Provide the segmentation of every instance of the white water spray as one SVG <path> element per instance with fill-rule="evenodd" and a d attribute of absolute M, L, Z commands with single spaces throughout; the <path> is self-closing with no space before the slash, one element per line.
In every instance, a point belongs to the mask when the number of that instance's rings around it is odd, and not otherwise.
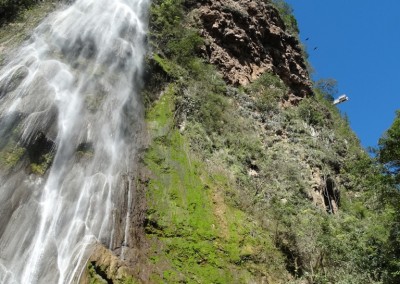
<path fill-rule="evenodd" d="M 135 169 L 138 136 L 143 122 L 143 110 L 137 93 L 140 83 L 145 51 L 146 17 L 149 0 L 78 0 L 64 10 L 53 14 L 38 27 L 29 43 L 20 50 L 15 58 L 0 71 L 0 283 L 70 283 L 75 281 L 86 260 L 90 246 L 97 241 L 112 249 L 115 245 L 115 224 L 119 223 L 118 216 L 130 216 L 130 208 L 125 212 L 118 212 L 121 201 L 125 198 L 125 205 L 133 206 L 131 186 Z M 129 233 L 129 220 L 125 220 L 120 231 Z M 128 245 L 128 236 L 122 236 L 122 246 Z"/>

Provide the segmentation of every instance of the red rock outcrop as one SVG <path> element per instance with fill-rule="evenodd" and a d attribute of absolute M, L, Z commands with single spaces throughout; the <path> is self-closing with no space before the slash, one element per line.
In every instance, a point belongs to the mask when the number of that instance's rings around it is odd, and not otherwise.
<path fill-rule="evenodd" d="M 193 12 L 201 27 L 201 34 L 205 39 L 205 45 L 203 52 L 210 62 L 218 67 L 227 82 L 237 85 L 245 85 L 259 77 L 264 71 L 271 71 L 277 74 L 289 86 L 296 97 L 304 97 L 312 94 L 311 82 L 299 43 L 296 37 L 286 32 L 286 28 L 276 9 L 260 0 L 203 0 L 198 2 Z"/>

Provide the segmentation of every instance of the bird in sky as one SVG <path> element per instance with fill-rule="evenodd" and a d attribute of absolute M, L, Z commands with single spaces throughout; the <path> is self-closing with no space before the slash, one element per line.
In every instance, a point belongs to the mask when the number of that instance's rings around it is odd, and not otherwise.
<path fill-rule="evenodd" d="M 318 47 L 314 47 L 313 51 L 314 49 L 314 51 L 318 49 Z"/>

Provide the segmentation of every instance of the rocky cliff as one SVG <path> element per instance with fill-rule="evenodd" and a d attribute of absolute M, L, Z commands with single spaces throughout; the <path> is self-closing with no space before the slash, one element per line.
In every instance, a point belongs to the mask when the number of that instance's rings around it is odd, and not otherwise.
<path fill-rule="evenodd" d="M 312 88 L 302 47 L 298 40 L 290 15 L 269 1 L 244 0 L 238 1 L 158 1 L 154 2 L 150 16 L 151 43 L 144 95 L 147 108 L 147 119 L 150 141 L 143 157 L 143 166 L 148 173 L 141 183 L 146 194 L 143 218 L 134 226 L 143 228 L 141 261 L 136 263 L 138 282 L 152 283 L 361 283 L 379 281 L 375 273 L 380 270 L 364 259 L 379 257 L 369 251 L 380 244 L 372 232 L 377 228 L 366 220 L 372 218 L 365 206 L 370 195 L 364 193 L 368 183 L 360 172 L 374 174 L 369 158 L 339 112 L 321 92 Z M 105 266 L 96 260 L 92 265 Z"/>
<path fill-rule="evenodd" d="M 295 35 L 288 33 L 284 23 L 280 17 L 277 9 L 263 1 L 197 1 L 192 12 L 195 18 L 201 35 L 205 41 L 203 52 L 210 63 L 217 66 L 223 75 L 224 79 L 230 84 L 237 85 L 246 85 L 256 79 L 265 72 L 272 72 L 276 74 L 290 87 L 292 92 L 297 96 L 303 97 L 312 94 L 311 84 L 299 42 Z"/>

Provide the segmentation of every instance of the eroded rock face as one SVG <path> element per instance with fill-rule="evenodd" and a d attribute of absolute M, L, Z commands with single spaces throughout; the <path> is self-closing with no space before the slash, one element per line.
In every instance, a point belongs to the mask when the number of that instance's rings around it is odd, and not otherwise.
<path fill-rule="evenodd" d="M 312 177 L 311 181 L 312 185 L 311 194 L 311 198 L 316 206 L 323 208 L 329 213 L 334 214 L 338 212 L 338 208 L 340 201 L 340 193 L 336 186 L 335 180 L 328 175 L 326 176 L 322 174 L 320 169 L 314 168 L 312 171 Z"/>
<path fill-rule="evenodd" d="M 225 80 L 233 85 L 245 85 L 257 78 L 266 71 L 271 71 L 279 75 L 282 80 L 290 87 L 294 95 L 298 97 L 304 97 L 312 94 L 311 84 L 305 62 L 301 53 L 301 49 L 297 38 L 285 32 L 285 26 L 276 9 L 260 0 L 242 0 L 238 1 L 230 0 L 205 0 L 197 2 L 197 6 L 193 12 L 201 26 L 201 34 L 205 39 L 205 46 L 203 52 L 210 62 L 218 67 L 222 73 Z"/>

